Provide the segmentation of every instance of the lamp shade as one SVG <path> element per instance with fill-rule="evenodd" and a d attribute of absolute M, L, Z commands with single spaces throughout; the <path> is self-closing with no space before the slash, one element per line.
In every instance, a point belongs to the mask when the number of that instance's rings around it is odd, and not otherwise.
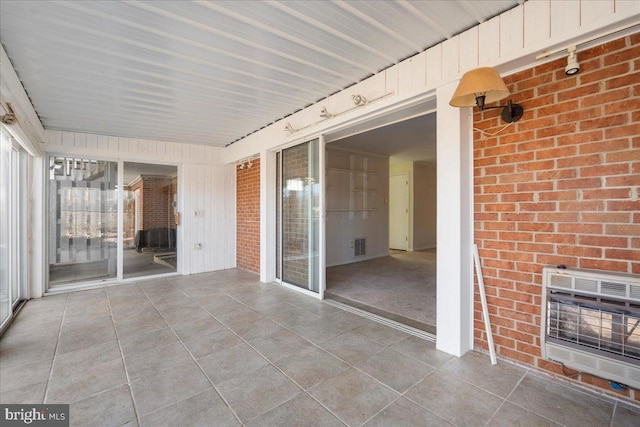
<path fill-rule="evenodd" d="M 457 88 L 449 104 L 455 107 L 472 107 L 476 105 L 476 98 L 480 96 L 485 96 L 484 101 L 485 104 L 496 102 L 508 97 L 510 93 L 498 72 L 493 67 L 481 67 L 468 71 L 463 75 Z"/>

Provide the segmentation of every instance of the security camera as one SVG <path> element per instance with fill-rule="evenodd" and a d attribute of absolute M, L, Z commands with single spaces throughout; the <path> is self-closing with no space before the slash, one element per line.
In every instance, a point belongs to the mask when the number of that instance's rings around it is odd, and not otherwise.
<path fill-rule="evenodd" d="M 567 65 L 565 68 L 565 74 L 569 76 L 576 74 L 580 71 L 580 65 L 578 62 L 576 50 L 576 46 L 571 46 L 567 49 L 568 51 Z"/>

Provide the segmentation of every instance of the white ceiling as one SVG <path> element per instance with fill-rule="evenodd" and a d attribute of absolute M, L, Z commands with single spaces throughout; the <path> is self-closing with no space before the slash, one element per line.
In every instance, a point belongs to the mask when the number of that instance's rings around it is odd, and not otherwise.
<path fill-rule="evenodd" d="M 361 133 L 333 142 L 328 146 L 354 151 L 379 155 L 389 157 L 391 163 L 410 161 L 418 161 L 436 164 L 436 113 L 431 113 Z"/>
<path fill-rule="evenodd" d="M 417 53 L 519 4 L 525 0 L 321 1 L 57 1 L 0 0 L 0 39 L 45 128 L 141 138 L 224 146 Z"/>

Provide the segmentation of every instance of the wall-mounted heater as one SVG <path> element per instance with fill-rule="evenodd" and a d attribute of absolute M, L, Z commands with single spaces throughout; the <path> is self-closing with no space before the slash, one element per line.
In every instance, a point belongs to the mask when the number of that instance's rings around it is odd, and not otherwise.
<path fill-rule="evenodd" d="M 541 336 L 542 354 L 544 358 L 562 363 L 571 368 L 640 389 L 640 276 L 597 271 L 593 270 L 553 268 L 548 267 L 543 269 L 543 298 Z"/>

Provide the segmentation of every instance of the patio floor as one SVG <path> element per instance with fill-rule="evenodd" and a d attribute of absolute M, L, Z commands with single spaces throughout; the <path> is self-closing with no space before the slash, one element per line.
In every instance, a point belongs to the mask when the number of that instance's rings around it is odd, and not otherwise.
<path fill-rule="evenodd" d="M 473 351 L 459 359 L 436 350 L 434 344 L 273 284 L 260 284 L 256 276 L 236 269 L 219 272 L 146 281 L 48 297 L 28 302 L 0 342 L 0 400 L 4 403 L 70 403 L 70 425 L 184 426 L 195 425 L 307 426 L 418 426 L 447 425 L 470 426 L 556 425 L 579 426 L 640 425 L 640 408 L 558 382 L 503 361 L 492 367 L 487 356 Z"/>

